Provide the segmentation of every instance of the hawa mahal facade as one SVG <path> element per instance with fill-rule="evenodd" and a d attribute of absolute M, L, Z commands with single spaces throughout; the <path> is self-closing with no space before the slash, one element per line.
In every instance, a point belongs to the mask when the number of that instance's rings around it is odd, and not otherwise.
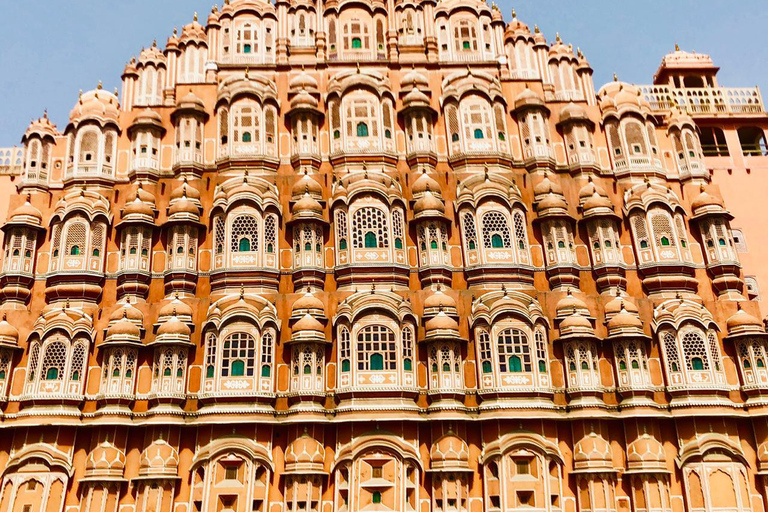
<path fill-rule="evenodd" d="M 276 0 L 232 0 L 172 34 L 162 50 L 155 42 L 124 67 L 122 93 L 97 88 L 79 95 L 63 130 L 44 116 L 30 124 L 18 149 L 0 151 L 0 183 L 10 201 L 3 232 L 0 302 L 0 512 L 578 512 L 740 512 L 765 510 L 768 472 L 768 336 L 760 319 L 759 282 L 768 283 L 763 200 L 767 117 L 757 88 L 723 88 L 709 56 L 677 50 L 664 58 L 651 86 L 636 86 L 616 80 L 595 92 L 590 65 L 580 51 L 476 0 Z"/>

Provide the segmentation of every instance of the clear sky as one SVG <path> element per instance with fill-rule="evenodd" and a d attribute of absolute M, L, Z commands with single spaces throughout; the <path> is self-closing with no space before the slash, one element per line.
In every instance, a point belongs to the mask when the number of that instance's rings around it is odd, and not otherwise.
<path fill-rule="evenodd" d="M 39 0 L 23 1 L 1 0 L 0 21 L 0 147 L 18 145 L 28 123 L 47 108 L 52 121 L 63 129 L 79 91 L 94 88 L 100 79 L 109 90 L 120 86 L 120 76 L 126 62 L 156 38 L 162 46 L 174 28 L 190 22 L 196 10 L 204 23 L 214 0 Z M 558 31 L 564 41 L 582 49 L 595 71 L 595 84 L 598 89 L 616 72 L 621 80 L 636 83 L 649 83 L 662 57 L 678 43 L 684 49 L 710 54 L 721 68 L 720 84 L 730 86 L 758 86 L 768 95 L 768 1 L 757 0 L 496 0 L 508 22 L 513 5 L 520 19 L 532 26 L 536 23 L 551 42 Z"/>

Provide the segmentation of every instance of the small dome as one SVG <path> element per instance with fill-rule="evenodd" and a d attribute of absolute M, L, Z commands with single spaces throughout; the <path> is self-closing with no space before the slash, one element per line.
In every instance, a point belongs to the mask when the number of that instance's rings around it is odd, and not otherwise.
<path fill-rule="evenodd" d="M 431 309 L 438 309 L 442 307 L 447 309 L 451 308 L 456 309 L 456 302 L 453 298 L 442 291 L 442 287 L 440 287 L 432 294 L 427 297 L 424 302 L 424 307 L 425 311 Z"/>
<path fill-rule="evenodd" d="M 724 202 L 720 197 L 710 194 L 702 188 L 701 193 L 692 201 L 691 206 L 693 214 L 695 215 L 700 212 L 698 211 L 707 208 L 713 208 L 724 209 Z"/>
<path fill-rule="evenodd" d="M 628 469 L 636 471 L 666 471 L 666 458 L 662 444 L 652 436 L 646 433 L 641 436 L 630 444 L 627 448 L 627 461 Z"/>
<path fill-rule="evenodd" d="M 318 99 L 307 91 L 302 89 L 291 99 L 290 105 L 292 110 L 319 110 L 319 103 Z"/>
<path fill-rule="evenodd" d="M 174 316 L 177 316 L 182 319 L 187 319 L 191 321 L 193 313 L 192 308 L 176 296 L 173 300 L 161 307 L 158 313 L 158 320 L 164 320 Z"/>
<path fill-rule="evenodd" d="M 415 219 L 429 215 L 443 217 L 445 214 L 445 205 L 443 201 L 430 192 L 428 191 L 414 203 L 413 209 Z"/>
<path fill-rule="evenodd" d="M 403 105 L 405 108 L 426 107 L 430 107 L 430 99 L 421 89 L 417 88 L 412 88 L 403 98 Z"/>
<path fill-rule="evenodd" d="M 530 35 L 530 29 L 528 25 L 522 22 L 517 18 L 516 13 L 513 9 L 511 22 L 507 25 L 506 31 L 516 35 Z"/>
<path fill-rule="evenodd" d="M 179 319 L 176 314 L 169 319 L 162 323 L 157 330 L 157 336 L 160 337 L 170 336 L 177 337 L 189 337 L 191 333 L 190 327 Z"/>
<path fill-rule="evenodd" d="M 325 450 L 323 445 L 306 433 L 300 437 L 291 442 L 287 448 L 285 454 L 286 473 L 312 473 L 325 472 L 324 461 L 325 463 Z"/>
<path fill-rule="evenodd" d="M 569 330 L 580 329 L 593 330 L 592 325 L 589 319 L 577 313 L 565 317 L 560 324 L 560 331 Z"/>
<path fill-rule="evenodd" d="M 186 25 L 182 28 L 181 36 L 179 40 L 180 43 L 201 42 L 205 42 L 207 39 L 205 28 L 197 21 L 197 14 L 195 14 L 195 18 L 193 22 Z"/>
<path fill-rule="evenodd" d="M 586 185 L 579 190 L 579 199 L 582 204 L 587 200 L 591 198 L 596 194 L 601 195 L 599 196 L 607 197 L 607 194 L 604 189 L 599 186 L 593 181 L 591 176 L 590 176 Z"/>
<path fill-rule="evenodd" d="M 550 180 L 549 173 L 546 173 L 543 179 L 533 188 L 534 196 L 537 198 L 551 194 L 554 194 L 562 196 L 564 191 L 558 182 Z"/>
<path fill-rule="evenodd" d="M 303 197 L 293 205 L 292 210 L 291 210 L 294 217 L 319 215 L 322 216 L 323 208 L 321 204 L 313 197 L 309 193 L 305 193 Z"/>
<path fill-rule="evenodd" d="M 176 477 L 178 472 L 179 458 L 178 452 L 164 440 L 160 439 L 154 442 L 142 452 L 140 459 L 139 476 L 163 477 Z"/>
<path fill-rule="evenodd" d="M 325 305 L 322 300 L 314 295 L 308 290 L 305 294 L 298 298 L 294 303 L 292 307 L 293 312 L 302 314 L 308 312 L 319 312 L 320 314 L 324 314 Z"/>
<path fill-rule="evenodd" d="M 38 227 L 42 226 L 42 214 L 39 209 L 38 209 L 31 204 L 29 197 L 27 197 L 26 202 L 11 212 L 9 216 L 9 222 L 30 225 Z"/>
<path fill-rule="evenodd" d="M 541 200 L 541 201 L 537 203 L 537 211 L 540 215 L 545 214 L 549 214 L 557 212 L 563 212 L 567 213 L 568 206 L 563 196 L 554 193 L 550 193 Z"/>
<path fill-rule="evenodd" d="M 428 191 L 440 194 L 441 190 L 439 183 L 428 174 L 423 171 L 413 183 L 411 190 L 414 197 L 424 194 Z"/>
<path fill-rule="evenodd" d="M 200 212 L 198 205 L 194 202 L 190 200 L 186 199 L 182 199 L 173 202 L 168 211 L 169 216 L 181 214 L 186 214 L 194 216 L 199 216 Z"/>
<path fill-rule="evenodd" d="M 32 135 L 36 135 L 41 138 L 48 137 L 55 137 L 59 135 L 57 128 L 54 124 L 52 124 L 46 112 L 43 117 L 32 121 L 28 127 L 22 139 L 22 142 L 26 142 Z"/>
<path fill-rule="evenodd" d="M 559 123 L 562 124 L 581 122 L 592 123 L 585 108 L 572 102 L 571 102 L 561 109 L 560 114 L 560 118 Z"/>
<path fill-rule="evenodd" d="M 324 326 L 316 319 L 308 313 L 305 313 L 301 319 L 292 326 L 292 331 L 295 332 L 303 331 L 316 332 L 324 332 Z"/>
<path fill-rule="evenodd" d="M 599 93 L 599 104 L 602 112 L 606 113 L 610 111 L 622 111 L 629 110 L 647 112 L 651 111 L 650 105 L 638 87 L 627 83 L 615 81 L 602 87 Z"/>
<path fill-rule="evenodd" d="M 295 199 L 303 197 L 307 193 L 316 198 L 322 198 L 323 194 L 322 186 L 314 179 L 305 173 L 292 187 L 292 197 Z"/>
<path fill-rule="evenodd" d="M 141 126 L 154 126 L 160 129 L 164 128 L 163 127 L 163 121 L 161 115 L 157 112 L 147 107 L 140 112 L 136 117 L 131 125 L 132 127 Z"/>
<path fill-rule="evenodd" d="M 430 450 L 430 461 L 431 469 L 462 470 L 469 470 L 469 450 L 466 442 L 462 439 L 454 434 L 450 432 L 437 440 L 432 446 Z"/>
<path fill-rule="evenodd" d="M 428 91 L 430 86 L 428 78 L 418 71 L 414 67 L 402 76 L 400 84 L 402 90 L 416 89 L 420 88 Z"/>
<path fill-rule="evenodd" d="M 119 124 L 119 101 L 116 95 L 99 88 L 81 95 L 78 102 L 70 113 L 70 122 L 77 124 L 82 121 L 89 119 L 96 120 L 103 124 L 107 122 L 111 122 L 115 124 Z"/>
<path fill-rule="evenodd" d="M 162 51 L 157 47 L 156 40 L 151 47 L 142 50 L 139 56 L 138 63 L 141 64 L 153 64 L 157 66 L 166 62 L 166 58 Z"/>
<path fill-rule="evenodd" d="M 700 53 L 683 51 L 677 46 L 674 52 L 669 53 L 663 57 L 660 69 L 683 69 L 688 70 L 696 68 L 703 69 L 710 69 L 714 68 L 714 63 L 709 55 Z"/>
<path fill-rule="evenodd" d="M 585 213 L 589 213 L 593 212 L 597 210 L 612 210 L 613 205 L 609 199 L 595 192 L 592 196 L 583 203 L 583 209 Z"/>
<path fill-rule="evenodd" d="M 581 314 L 584 316 L 589 316 L 589 310 L 585 302 L 574 296 L 570 289 L 566 291 L 566 296 L 559 301 L 556 306 L 556 314 L 557 318 L 564 318 L 575 313 Z"/>
<path fill-rule="evenodd" d="M 527 88 L 517 96 L 514 103 L 516 110 L 529 108 L 546 109 L 546 105 L 543 99 L 530 89 Z"/>
<path fill-rule="evenodd" d="M 740 303 L 737 303 L 738 310 L 735 314 L 728 318 L 726 323 L 729 336 L 730 335 L 756 333 L 761 334 L 765 332 L 763 324 L 759 319 L 742 309 Z"/>
<path fill-rule="evenodd" d="M 5 345 L 10 345 L 17 346 L 19 338 L 19 331 L 12 325 L 7 321 L 7 314 L 4 313 L 3 316 L 2 321 L 0 321 L 0 344 Z"/>
<path fill-rule="evenodd" d="M 194 111 L 205 112 L 205 105 L 204 101 L 195 94 L 192 89 L 189 89 L 188 93 L 177 100 L 176 107 L 177 110 L 187 110 Z"/>
<path fill-rule="evenodd" d="M 138 193 L 134 200 L 127 202 L 122 212 L 122 216 L 124 219 L 130 216 L 137 216 L 154 218 L 155 212 L 153 205 L 140 200 Z"/>
<path fill-rule="evenodd" d="M 111 443 L 105 441 L 92 450 L 89 454 L 86 463 L 85 474 L 85 478 L 104 478 L 109 479 L 122 478 L 125 466 L 126 458 L 123 452 Z"/>
<path fill-rule="evenodd" d="M 115 323 L 108 328 L 106 334 L 107 339 L 119 338 L 120 339 L 134 339 L 138 340 L 140 338 L 141 334 L 140 328 L 134 323 L 127 319 L 127 311 L 126 316 Z"/>
<path fill-rule="evenodd" d="M 297 92 L 303 90 L 312 91 L 316 91 L 319 86 L 318 81 L 308 73 L 302 70 L 303 71 L 290 79 L 288 86 L 291 91 Z"/>
<path fill-rule="evenodd" d="M 193 200 L 199 200 L 201 196 L 199 191 L 195 188 L 189 185 L 185 179 L 183 183 L 171 192 L 170 200 L 185 198 Z"/>
<path fill-rule="evenodd" d="M 143 323 L 144 318 L 142 312 L 131 304 L 129 303 L 125 303 L 113 311 L 109 319 L 110 323 L 125 319 L 139 324 Z"/>
<path fill-rule="evenodd" d="M 607 303 L 604 308 L 605 313 L 606 317 L 610 317 L 618 313 L 623 309 L 630 313 L 637 314 L 639 311 L 636 305 L 627 298 L 621 296 L 617 296 Z"/>
<path fill-rule="evenodd" d="M 452 333 L 458 333 L 459 327 L 456 320 L 448 315 L 443 310 L 425 322 L 425 333 L 428 338 L 432 334 L 442 333 L 449 331 Z"/>
<path fill-rule="evenodd" d="M 622 302 L 622 307 L 619 312 L 612 316 L 607 323 L 607 327 L 609 335 L 612 336 L 624 333 L 642 333 L 643 325 L 637 313 L 629 312 Z"/>
<path fill-rule="evenodd" d="M 574 447 L 574 466 L 576 470 L 613 470 L 612 452 L 609 444 L 603 437 L 596 433 L 592 432 L 580 440 Z"/>
<path fill-rule="evenodd" d="M 550 57 L 562 57 L 571 58 L 575 57 L 572 47 L 564 44 L 559 35 L 557 33 L 555 43 L 550 46 L 548 53 Z"/>

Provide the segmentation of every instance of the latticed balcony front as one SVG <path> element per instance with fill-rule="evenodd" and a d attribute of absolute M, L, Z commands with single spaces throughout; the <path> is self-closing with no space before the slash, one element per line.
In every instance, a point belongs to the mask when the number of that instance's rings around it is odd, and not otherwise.
<path fill-rule="evenodd" d="M 640 87 L 644 97 L 655 111 L 667 111 L 676 108 L 692 116 L 742 115 L 747 114 L 763 114 L 765 111 L 762 98 L 758 87 L 750 88 L 721 87 L 691 88 L 676 88 L 665 85 L 646 85 Z"/>

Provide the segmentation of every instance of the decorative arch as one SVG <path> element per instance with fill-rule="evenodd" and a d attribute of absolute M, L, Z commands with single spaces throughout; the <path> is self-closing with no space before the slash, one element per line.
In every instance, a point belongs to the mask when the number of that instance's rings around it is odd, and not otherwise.
<path fill-rule="evenodd" d="M 373 287 L 370 292 L 359 292 L 347 298 L 339 306 L 333 321 L 338 340 L 338 380 L 340 388 L 370 390 L 413 390 L 416 385 L 416 336 L 418 321 L 408 301 L 393 292 L 377 292 Z"/>

